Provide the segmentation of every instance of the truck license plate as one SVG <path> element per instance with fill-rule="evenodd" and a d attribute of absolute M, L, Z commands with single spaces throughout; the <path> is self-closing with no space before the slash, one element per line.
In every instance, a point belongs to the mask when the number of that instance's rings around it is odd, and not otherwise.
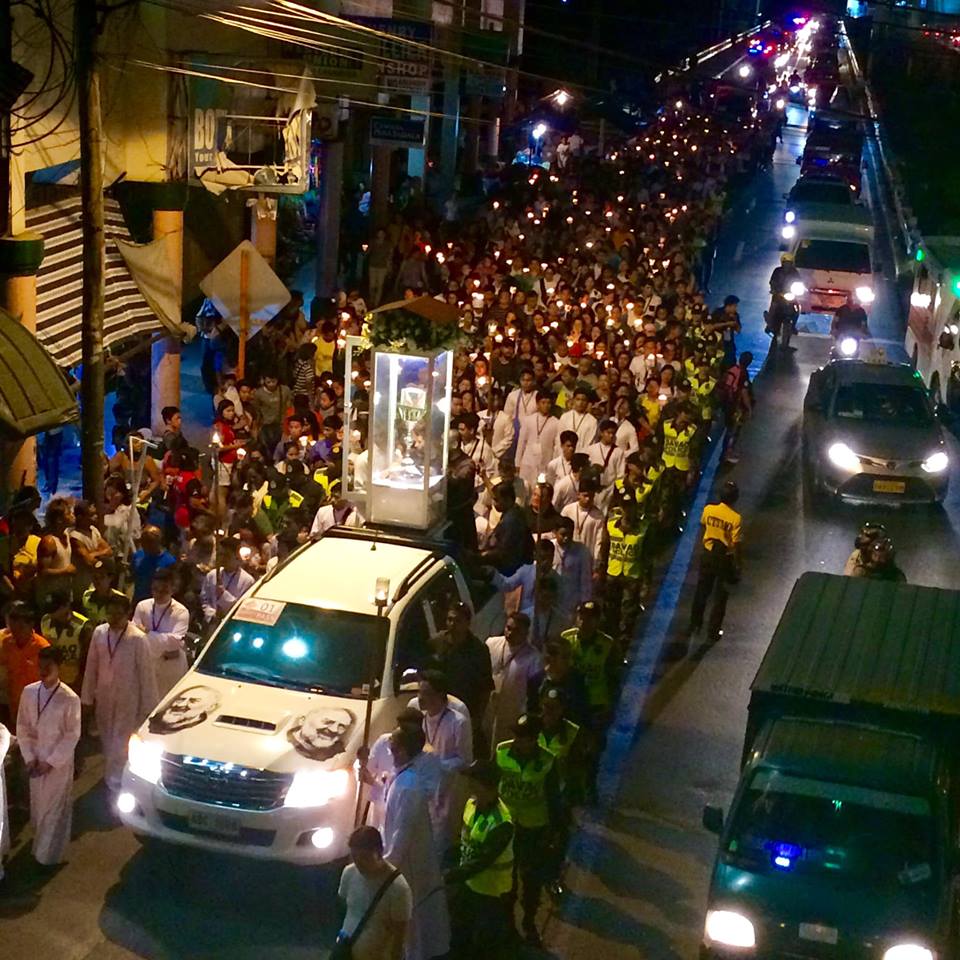
<path fill-rule="evenodd" d="M 905 481 L 880 480 L 873 480 L 873 491 L 879 493 L 905 494 L 906 489 L 906 485 Z"/>
<path fill-rule="evenodd" d="M 238 818 L 223 814 L 203 811 L 205 812 L 190 812 L 188 819 L 189 825 L 192 830 L 214 834 L 225 837 L 238 838 L 240 833 L 240 822 Z"/>
<path fill-rule="evenodd" d="M 830 927 L 819 924 L 805 923 L 799 924 L 799 937 L 807 940 L 836 945 L 838 941 L 838 933 L 837 928 Z"/>

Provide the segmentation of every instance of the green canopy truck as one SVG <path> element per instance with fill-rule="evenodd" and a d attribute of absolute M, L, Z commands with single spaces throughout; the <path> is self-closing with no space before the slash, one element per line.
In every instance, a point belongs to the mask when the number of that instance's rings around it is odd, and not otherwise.
<path fill-rule="evenodd" d="M 740 780 L 728 816 L 714 806 L 704 809 L 704 826 L 719 834 L 719 848 L 711 879 L 701 956 L 705 958 L 754 957 L 801 960 L 943 960 L 957 957 L 958 827 L 957 759 L 960 752 L 960 592 L 809 572 L 798 579 L 752 685 Z"/>

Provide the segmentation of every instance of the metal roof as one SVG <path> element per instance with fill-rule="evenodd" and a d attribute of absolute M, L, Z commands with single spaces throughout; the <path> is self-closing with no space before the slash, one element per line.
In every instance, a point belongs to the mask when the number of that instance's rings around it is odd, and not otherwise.
<path fill-rule="evenodd" d="M 926 794 L 936 773 L 936 751 L 934 745 L 920 737 L 862 725 L 833 722 L 825 724 L 814 719 L 780 718 L 771 727 L 763 748 L 763 765 L 798 776 L 839 783 L 854 783 L 859 786 L 905 794 Z"/>
<path fill-rule="evenodd" d="M 805 697 L 833 703 L 859 703 L 911 712 L 960 716 L 960 592 L 920 586 L 809 572 L 798 579 L 750 690 L 756 693 L 776 693 Z"/>
<path fill-rule="evenodd" d="M 51 356 L 29 330 L 3 310 L 0 310 L 0 439 L 19 440 L 56 426 L 78 419 L 79 413 L 75 398 L 63 374 Z"/>

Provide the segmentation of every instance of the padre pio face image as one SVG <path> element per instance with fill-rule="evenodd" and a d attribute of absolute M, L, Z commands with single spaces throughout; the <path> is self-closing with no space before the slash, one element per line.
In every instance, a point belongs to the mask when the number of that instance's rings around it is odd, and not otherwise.
<path fill-rule="evenodd" d="M 152 733 L 167 734 L 190 728 L 203 722 L 216 712 L 220 705 L 220 697 L 216 690 L 206 686 L 198 685 L 181 690 L 150 718 L 148 728 Z"/>
<path fill-rule="evenodd" d="M 298 752 L 311 759 L 326 760 L 344 751 L 346 739 L 355 722 L 355 716 L 346 709 L 334 707 L 321 707 L 301 717 L 289 732 L 288 738 Z"/>

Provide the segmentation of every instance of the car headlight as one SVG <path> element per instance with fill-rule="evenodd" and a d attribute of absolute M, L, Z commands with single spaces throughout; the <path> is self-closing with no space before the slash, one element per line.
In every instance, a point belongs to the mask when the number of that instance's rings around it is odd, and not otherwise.
<path fill-rule="evenodd" d="M 929 456 L 921 465 L 923 470 L 928 473 L 942 473 L 948 468 L 949 462 L 948 455 L 943 451 L 937 451 Z"/>
<path fill-rule="evenodd" d="M 146 741 L 135 733 L 130 738 L 128 742 L 128 767 L 132 774 L 152 784 L 156 784 L 160 778 L 163 747 L 159 741 Z"/>
<path fill-rule="evenodd" d="M 935 960 L 935 955 L 930 949 L 916 944 L 898 944 L 886 950 L 883 956 L 883 960 Z"/>
<path fill-rule="evenodd" d="M 855 289 L 856 298 L 863 304 L 871 304 L 875 299 L 875 294 L 871 287 L 865 286 L 860 286 Z"/>
<path fill-rule="evenodd" d="M 796 216 L 795 211 L 791 210 L 787 210 L 784 215 L 784 219 L 787 224 L 791 224 L 795 222 Z"/>
<path fill-rule="evenodd" d="M 782 227 L 781 234 L 782 239 L 789 240 L 795 236 L 796 232 L 796 227 L 788 223 L 788 224 Z"/>
<path fill-rule="evenodd" d="M 351 775 L 347 768 L 336 770 L 300 771 L 295 774 L 284 801 L 285 807 L 308 808 L 325 806 L 329 802 L 346 794 L 350 784 Z"/>
<path fill-rule="evenodd" d="M 841 469 L 850 472 L 858 472 L 860 469 L 860 461 L 856 454 L 845 444 L 840 441 L 831 445 L 827 451 L 829 460 L 836 466 Z"/>
<path fill-rule="evenodd" d="M 715 943 L 733 947 L 746 948 L 754 948 L 756 944 L 755 931 L 752 922 L 745 916 L 734 911 L 722 910 L 708 910 L 705 921 L 704 936 L 709 943 Z M 911 960 L 911 958 L 899 958 L 899 960 Z"/>

